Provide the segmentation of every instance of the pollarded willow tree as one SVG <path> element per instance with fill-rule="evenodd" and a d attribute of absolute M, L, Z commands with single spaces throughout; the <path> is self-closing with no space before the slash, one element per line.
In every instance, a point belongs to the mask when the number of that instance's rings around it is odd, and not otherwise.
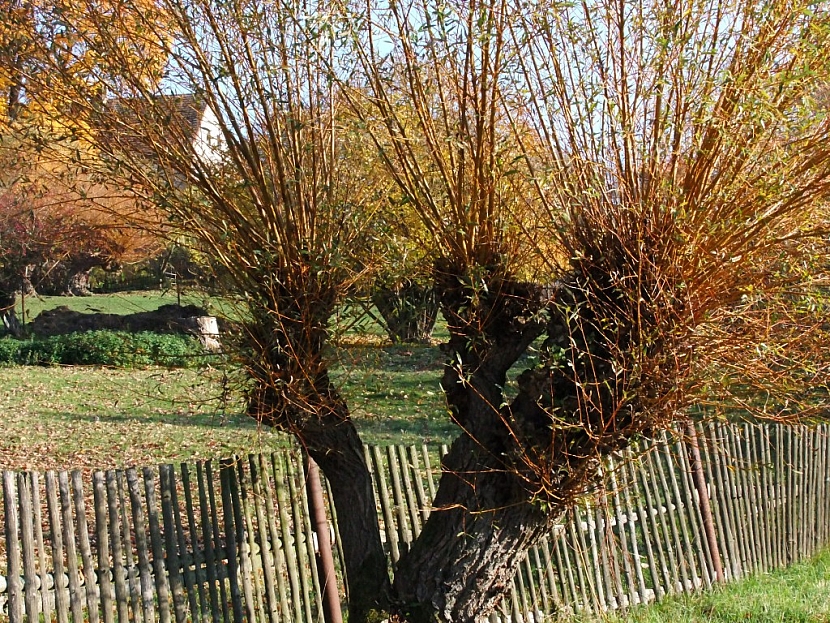
<path fill-rule="evenodd" d="M 76 87 L 74 98 L 97 119 L 94 140 L 105 156 L 101 173 L 128 184 L 133 193 L 156 200 L 222 264 L 248 302 L 246 366 L 252 378 L 250 414 L 297 436 L 328 476 L 340 522 L 352 622 L 392 616 L 400 621 L 473 621 L 489 614 L 502 597 L 523 551 L 547 532 L 568 504 L 594 483 L 600 458 L 682 418 L 715 360 L 743 361 L 760 379 L 793 367 L 794 362 L 741 350 L 757 327 L 795 337 L 792 297 L 774 296 L 787 254 L 801 258 L 830 178 L 827 114 L 813 98 L 827 80 L 828 17 L 820 4 L 777 0 L 758 7 L 745 0 L 680 0 L 674 4 L 601 0 L 557 6 L 503 0 L 337 4 L 326 13 L 310 5 L 247 0 L 159 0 L 168 22 L 147 21 L 141 45 L 161 45 L 170 61 L 160 82 L 126 71 L 106 85 L 107 98 L 90 98 Z M 383 556 L 368 471 L 347 406 L 330 380 L 325 350 L 327 320 L 353 278 L 352 267 L 370 265 L 371 258 L 350 258 L 370 206 L 379 206 L 354 159 L 357 141 L 343 140 L 346 121 L 356 120 L 436 245 L 433 278 L 450 334 L 442 383 L 459 434 L 446 458 L 433 512 L 390 580 Z M 216 149 L 195 148 L 187 122 L 197 104 L 215 115 Z M 504 394 L 510 371 L 534 343 L 542 343 L 538 365 L 515 374 L 516 395 Z M 97 35 L 88 45 L 110 46 L 113 69 L 122 65 L 123 44 Z M 196 94 L 183 109 L 181 91 Z M 84 19 L 94 19 L 96 6 L 90 2 Z"/>
<path fill-rule="evenodd" d="M 103 62 L 91 91 L 54 66 L 55 85 L 90 122 L 82 138 L 96 147 L 95 155 L 76 164 L 166 212 L 172 229 L 189 237 L 222 268 L 244 306 L 243 334 L 237 355 L 248 375 L 248 413 L 258 421 L 293 434 L 329 478 L 339 516 L 353 621 L 363 620 L 388 583 L 371 482 L 362 447 L 347 406 L 331 380 L 326 350 L 329 320 L 360 271 L 371 269 L 372 258 L 351 257 L 365 228 L 374 221 L 371 214 L 380 181 L 355 164 L 365 155 L 354 131 L 354 117 L 348 113 L 327 70 L 333 50 L 331 33 L 320 32 L 310 46 L 300 22 L 303 6 L 248 1 L 158 0 L 150 11 L 142 1 L 123 0 L 116 11 L 93 1 L 79 3 L 76 12 L 84 17 L 63 56 L 85 58 L 89 47 Z M 168 59 L 165 67 L 130 64 L 130 47 L 112 24 L 121 18 L 138 25 L 128 43 L 150 57 Z M 73 30 L 72 16 L 60 13 L 64 29 Z M 36 92 L 48 96 L 48 83 Z"/>
<path fill-rule="evenodd" d="M 795 291 L 792 271 L 785 268 L 806 258 L 803 241 L 820 233 L 821 204 L 830 188 L 829 118 L 817 98 L 828 78 L 828 12 L 817 2 L 680 1 L 671 3 L 596 0 L 560 5 L 490 0 L 463 2 L 414 1 L 340 6 L 351 18 L 354 49 L 375 109 L 365 120 L 394 177 L 439 242 L 434 275 L 450 335 L 442 383 L 452 417 L 462 431 L 444 461 L 441 483 L 424 531 L 397 568 L 393 589 L 404 620 L 471 621 L 490 611 L 502 595 L 522 550 L 546 532 L 569 503 L 595 483 L 597 461 L 639 437 L 670 427 L 702 393 L 715 369 L 731 371 L 719 379 L 737 400 L 760 415 L 784 418 L 816 412 L 803 398 L 826 400 L 827 381 L 811 372 L 827 361 L 792 371 L 816 352 L 815 318 L 808 319 L 792 296 L 780 296 L 783 285 Z M 539 364 L 516 375 L 517 395 L 509 400 L 503 392 L 510 368 L 537 338 L 542 340 Z M 398 115 L 396 101 L 410 101 L 418 119 Z M 526 244 L 535 249 L 534 271 L 523 261 Z"/>

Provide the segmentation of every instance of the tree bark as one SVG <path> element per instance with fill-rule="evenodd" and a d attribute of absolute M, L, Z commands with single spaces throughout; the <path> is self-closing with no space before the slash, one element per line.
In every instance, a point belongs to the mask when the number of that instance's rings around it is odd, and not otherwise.
<path fill-rule="evenodd" d="M 473 623 L 495 609 L 509 588 L 518 565 L 528 548 L 551 529 L 553 519 L 560 510 L 535 504 L 520 475 L 504 470 L 501 460 L 466 434 L 458 438 L 445 458 L 444 470 L 432 511 L 419 537 L 400 562 L 394 583 L 399 619 L 412 623 Z"/>
<path fill-rule="evenodd" d="M 523 449 L 515 444 L 522 420 L 536 415 L 539 409 L 534 400 L 516 403 L 516 408 L 506 407 L 503 391 L 509 369 L 544 330 L 545 290 L 539 286 L 492 276 L 479 293 L 464 285 L 465 280 L 450 270 L 438 274 L 443 310 L 451 336 L 444 348 L 448 356 L 441 381 L 453 419 L 462 430 L 442 464 L 443 472 L 433 508 L 421 534 L 398 565 L 393 586 L 397 620 L 410 623 L 439 622 L 463 623 L 476 621 L 493 610 L 506 593 L 517 566 L 528 547 L 547 532 L 560 509 L 536 500 L 534 478 L 522 465 Z"/>
<path fill-rule="evenodd" d="M 346 585 L 349 607 L 349 621 L 368 622 L 381 620 L 384 612 L 388 611 L 389 583 L 386 558 L 381 543 L 372 479 L 366 462 L 362 443 L 354 426 L 350 419 L 343 419 L 337 423 L 312 421 L 296 434 L 327 478 L 338 519 L 338 526 L 344 558 Z"/>
<path fill-rule="evenodd" d="M 92 292 L 90 288 L 90 278 L 91 268 L 89 269 L 79 269 L 70 273 L 65 286 L 66 294 L 72 296 L 91 296 Z"/>

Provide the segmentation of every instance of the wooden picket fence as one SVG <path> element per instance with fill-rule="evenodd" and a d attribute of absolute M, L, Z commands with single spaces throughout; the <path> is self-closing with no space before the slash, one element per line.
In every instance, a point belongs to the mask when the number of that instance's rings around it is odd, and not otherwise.
<path fill-rule="evenodd" d="M 297 450 L 238 459 L 92 473 L 3 472 L 3 520 L 6 538 L 0 544 L 0 563 L 8 570 L 0 580 L 0 610 L 12 620 L 101 621 L 171 621 L 309 623 L 323 620 L 320 583 L 315 562 L 316 537 L 310 520 L 303 462 Z M 727 580 L 783 566 L 812 555 L 830 541 L 830 447 L 827 427 L 731 426 L 709 424 L 697 429 L 717 547 L 706 538 L 701 501 L 691 475 L 690 445 L 680 437 L 644 442 L 609 459 L 602 467 L 606 488 L 570 509 L 553 531 L 521 561 L 510 596 L 492 620 L 541 621 L 549 614 L 567 611 L 598 612 L 659 599 L 667 594 L 710 586 L 715 580 L 718 557 Z M 392 569 L 417 535 L 429 515 L 438 477 L 439 448 L 390 446 L 365 449 L 375 482 L 379 517 Z M 336 519 L 329 508 L 338 566 L 341 561 Z"/>

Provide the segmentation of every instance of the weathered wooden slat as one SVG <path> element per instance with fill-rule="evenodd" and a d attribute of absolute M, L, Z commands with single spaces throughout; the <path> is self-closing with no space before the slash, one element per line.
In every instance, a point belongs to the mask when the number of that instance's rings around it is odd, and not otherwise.
<path fill-rule="evenodd" d="M 58 485 L 55 472 L 47 470 L 45 478 L 46 495 L 50 537 L 52 548 L 52 560 L 55 591 L 55 611 L 58 623 L 68 623 L 69 614 L 68 578 L 64 569 L 64 555 L 63 534 L 61 518 L 61 509 L 58 497 Z"/>
<path fill-rule="evenodd" d="M 237 534 L 234 515 L 234 499 L 235 491 L 233 485 L 235 478 L 233 460 L 223 459 L 220 463 L 220 484 L 224 523 L 225 549 L 227 560 L 228 577 L 234 623 L 243 623 L 244 613 L 239 576 L 239 563 L 237 547 Z"/>
<path fill-rule="evenodd" d="M 7 584 L 9 616 L 12 621 L 22 621 L 24 608 L 21 578 L 22 569 L 21 564 L 20 539 L 19 533 L 20 525 L 17 500 L 16 473 L 9 471 L 3 471 L 3 484 L 5 519 L 6 552 L 7 558 Z"/>
<path fill-rule="evenodd" d="M 556 561 L 559 576 L 562 589 L 563 603 L 572 604 L 576 609 L 580 602 L 580 596 L 577 590 L 572 567 L 567 552 L 567 545 L 566 526 L 563 522 L 554 527 L 552 538 L 552 547 Z M 582 604 L 581 608 L 586 607 Z"/>
<path fill-rule="evenodd" d="M 109 523 L 109 541 L 111 545 L 113 578 L 115 593 L 115 601 L 117 616 L 119 623 L 126 623 L 129 619 L 129 613 L 128 609 L 130 598 L 127 582 L 127 571 L 124 566 L 124 557 L 123 547 L 130 547 L 129 541 L 123 546 L 122 535 L 121 518 L 119 512 L 118 483 L 115 471 L 109 470 L 105 474 L 106 482 L 106 498 Z"/>
<path fill-rule="evenodd" d="M 307 501 L 305 493 L 305 479 L 301 460 L 294 453 L 287 453 L 288 460 L 286 464 L 295 531 L 295 542 L 297 549 L 302 590 L 304 601 L 306 620 L 311 621 L 316 613 L 322 613 L 322 605 L 320 601 L 319 580 L 316 572 L 315 555 Z"/>
<path fill-rule="evenodd" d="M 671 504 L 667 495 L 667 487 L 662 487 L 663 497 L 659 497 L 660 485 L 654 465 L 653 455 L 657 452 L 656 445 L 651 445 L 642 458 L 642 465 L 645 471 L 641 481 L 646 492 L 648 506 L 651 510 L 660 528 L 659 534 L 662 538 L 657 539 L 661 559 L 668 573 L 665 589 L 667 593 L 676 593 L 681 582 L 675 554 L 676 548 L 676 541 L 674 531 L 670 529 L 669 513 Z M 654 497 L 651 496 L 651 487 L 649 483 L 654 483 Z"/>
<path fill-rule="evenodd" d="M 397 453 L 394 445 L 386 446 L 387 463 L 389 471 L 393 497 L 395 515 L 399 538 L 399 545 L 402 555 L 408 551 L 411 545 L 412 537 L 411 539 L 412 531 L 410 528 L 406 510 L 406 503 L 404 499 L 401 481 L 401 471 L 404 469 L 397 459 Z"/>
<path fill-rule="evenodd" d="M 176 486 L 173 465 L 166 464 L 159 466 L 159 489 L 161 501 L 163 533 L 163 545 L 166 556 L 166 567 L 169 579 L 169 588 L 173 603 L 173 613 L 177 623 L 184 623 L 188 617 L 187 599 L 185 594 L 184 577 L 179 549 L 179 544 L 176 532 L 174 514 L 174 504 L 178 507 L 175 490 Z"/>
<path fill-rule="evenodd" d="M 730 448 L 729 439 L 724 429 L 717 425 L 712 428 L 713 434 L 717 440 L 718 451 L 714 455 L 719 469 L 718 478 L 725 492 L 727 508 L 729 512 L 729 524 L 732 530 L 732 537 L 734 541 L 735 558 L 737 571 L 734 577 L 742 577 L 750 572 L 751 568 L 746 551 L 747 541 L 743 517 L 740 511 L 740 504 L 738 500 L 738 492 L 732 476 L 735 472 L 734 455 Z"/>
<path fill-rule="evenodd" d="M 588 583 L 592 583 L 587 578 L 584 561 L 587 553 L 583 542 L 582 546 L 576 532 L 581 532 L 581 527 L 576 525 L 578 521 L 575 515 L 575 509 L 571 509 L 564 523 L 568 534 L 568 541 L 562 540 L 564 556 L 568 566 L 576 571 L 574 583 L 579 590 L 578 594 L 581 599 L 581 607 L 586 611 L 595 611 L 597 605 L 594 594 Z M 573 565 L 572 568 L 569 553 L 573 551 Z M 575 590 L 574 597 L 578 596 Z M 571 547 L 565 547 L 567 543 Z"/>
<path fill-rule="evenodd" d="M 397 462 L 400 468 L 404 493 L 408 512 L 408 516 L 412 531 L 412 538 L 418 538 L 421 530 L 421 517 L 419 511 L 419 506 L 413 489 L 411 473 L 415 468 L 410 461 L 405 447 L 403 445 L 395 447 L 397 454 Z"/>
<path fill-rule="evenodd" d="M 178 496 L 175 475 L 175 471 L 172 472 L 173 484 L 171 491 L 171 502 L 178 550 L 190 616 L 193 621 L 201 621 L 203 617 L 202 608 L 205 604 L 204 585 L 199 578 L 202 566 L 202 558 L 197 536 L 190 479 L 188 466 L 184 463 L 180 465 L 181 485 L 184 496 L 184 513 L 188 522 L 188 527 L 185 531 L 181 505 Z M 191 548 L 187 546 L 187 535 L 191 536 Z"/>
<path fill-rule="evenodd" d="M 155 595 L 147 533 L 145 513 L 143 509 L 139 477 L 135 468 L 129 468 L 126 472 L 127 482 L 131 505 L 135 542 L 138 560 L 141 595 L 141 605 L 145 621 L 150 622 L 156 620 L 155 607 Z"/>
<path fill-rule="evenodd" d="M 130 602 L 133 616 L 136 621 L 143 621 L 143 603 L 141 591 L 140 570 L 134 563 L 133 550 L 133 540 L 131 536 L 131 525 L 130 521 L 131 513 L 128 509 L 129 492 L 125 471 L 116 471 L 116 477 L 121 517 L 121 525 L 123 532 L 123 537 L 125 560 L 127 571 L 127 578 L 130 595 Z"/>
<path fill-rule="evenodd" d="M 711 587 L 714 581 L 714 568 L 708 542 L 704 535 L 705 529 L 700 504 L 694 497 L 695 486 L 693 481 L 692 468 L 686 448 L 686 444 L 679 440 L 675 444 L 675 452 L 677 459 L 677 480 L 680 484 L 685 507 L 684 515 L 690 529 L 690 534 L 693 544 L 693 553 L 697 555 L 699 575 L 704 587 Z"/>
<path fill-rule="evenodd" d="M 798 473 L 800 469 L 798 447 L 798 435 L 794 427 L 789 427 L 787 438 L 788 487 L 788 491 L 789 533 L 789 565 L 800 560 L 800 540 L 801 536 L 800 517 L 800 494 Z"/>
<path fill-rule="evenodd" d="M 674 562 L 678 565 L 682 582 L 680 592 L 694 590 L 694 579 L 697 574 L 691 544 L 682 511 L 684 510 L 678 487 L 674 466 L 666 438 L 664 432 L 655 460 L 662 487 L 667 500 L 666 507 L 673 538 L 675 543 L 675 551 L 678 555 Z M 664 469 L 664 460 L 667 464 Z"/>
<path fill-rule="evenodd" d="M 525 575 L 525 586 L 529 592 L 528 596 L 531 609 L 525 612 L 535 618 L 536 613 L 542 611 L 543 605 L 539 598 L 533 571 L 533 567 L 531 563 L 531 557 L 534 553 L 532 548 L 524 558 L 522 565 Z"/>
<path fill-rule="evenodd" d="M 107 521 L 107 504 L 105 478 L 103 472 L 95 471 L 92 476 L 97 556 L 98 578 L 100 588 L 101 612 L 104 623 L 110 623 L 114 620 L 113 613 L 113 593 Z"/>
<path fill-rule="evenodd" d="M 375 483 L 379 496 L 379 502 L 381 506 L 383 517 L 384 528 L 393 566 L 394 567 L 400 559 L 400 552 L 398 544 L 398 533 L 395 527 L 395 523 L 392 510 L 392 505 L 379 448 L 375 446 L 370 449 L 371 457 L 371 461 L 374 469 Z"/>
<path fill-rule="evenodd" d="M 662 597 L 662 587 L 660 581 L 660 570 L 657 564 L 652 546 L 652 537 L 649 531 L 648 523 L 649 519 L 644 508 L 635 465 L 634 453 L 628 450 L 622 460 L 622 468 L 626 473 L 627 483 L 622 487 L 627 512 L 631 517 L 636 510 L 637 516 L 637 522 L 631 522 L 632 540 L 635 546 L 641 541 L 646 549 L 646 558 L 655 598 Z M 634 561 L 640 585 L 640 599 L 641 603 L 647 602 L 649 598 L 648 587 L 645 582 L 645 576 L 642 571 L 641 557 L 635 548 L 635 557 Z"/>
<path fill-rule="evenodd" d="M 168 583 L 164 552 L 165 547 L 160 525 L 155 482 L 155 470 L 146 466 L 143 470 L 143 476 L 151 550 L 153 557 L 152 564 L 153 568 L 157 603 L 157 612 L 158 620 L 162 623 L 167 623 L 171 622 L 170 605 L 170 589 Z"/>
<path fill-rule="evenodd" d="M 427 492 L 424 487 L 424 479 L 422 478 L 419 458 L 418 454 L 418 450 L 415 445 L 408 447 L 408 456 L 413 468 L 414 487 L 417 503 L 417 507 L 420 514 L 421 524 L 425 523 L 429 516 L 432 498 L 430 492 L 430 497 L 427 496 Z M 428 473 L 426 478 L 429 479 Z"/>
<path fill-rule="evenodd" d="M 818 520 L 817 515 L 818 501 L 817 497 L 818 485 L 818 479 L 817 468 L 819 464 L 818 455 L 819 442 L 815 426 L 809 428 L 809 454 L 808 459 L 810 467 L 810 529 L 811 535 L 809 552 L 809 556 L 814 556 L 817 552 L 819 547 Z"/>
<path fill-rule="evenodd" d="M 641 519 L 641 528 L 647 548 L 655 598 L 659 601 L 670 591 L 672 582 L 662 545 L 660 526 L 657 517 L 657 509 L 650 493 L 644 467 L 641 460 L 633 460 L 628 462 L 632 480 L 636 484 L 638 491 L 636 498 L 638 511 Z M 651 544 L 653 543 L 657 551 L 656 556 Z M 634 452 L 638 454 L 642 451 L 638 447 Z M 645 506 L 642 504 L 645 499 Z"/>
<path fill-rule="evenodd" d="M 518 609 L 520 618 L 525 618 L 528 613 L 533 613 L 533 607 L 529 598 L 522 566 L 523 560 L 517 565 L 512 584 L 513 588 L 512 593 L 514 600 L 514 612 Z"/>
<path fill-rule="evenodd" d="M 275 484 L 280 522 L 280 526 L 283 548 L 288 572 L 294 623 L 303 623 L 303 616 L 301 586 L 296 551 L 294 545 L 294 539 L 290 531 L 290 521 L 288 512 L 289 504 L 286 492 L 285 461 L 283 454 L 274 453 L 271 458 L 275 476 Z"/>
<path fill-rule="evenodd" d="M 545 558 L 544 549 L 548 545 L 546 536 L 536 545 L 531 548 L 530 554 L 538 576 L 539 594 L 541 601 L 542 612 L 548 616 L 552 615 L 558 605 L 557 600 L 555 575 L 549 553 L 549 548 Z"/>
<path fill-rule="evenodd" d="M 247 607 L 249 620 L 253 620 L 265 622 L 265 604 L 264 589 L 262 583 L 261 555 L 268 541 L 262 541 L 262 548 L 256 544 L 256 534 L 258 529 L 253 523 L 253 502 L 250 498 L 251 488 L 244 468 L 245 464 L 241 458 L 237 458 L 236 466 L 237 470 L 237 478 L 236 485 L 239 491 L 239 497 L 241 508 L 236 510 L 238 540 L 242 544 L 241 551 L 243 574 L 247 587 L 245 591 L 246 601 L 251 600 Z"/>
<path fill-rule="evenodd" d="M 823 454 L 824 460 L 824 467 L 822 473 L 825 474 L 822 498 L 824 502 L 823 506 L 824 510 L 824 519 L 823 524 L 825 528 L 825 536 L 823 542 L 826 543 L 830 542 L 830 479 L 826 476 L 830 471 L 830 427 L 826 424 L 822 424 L 821 429 L 824 442 L 824 450 Z"/>
<path fill-rule="evenodd" d="M 230 589 L 230 566 L 232 562 L 228 547 L 228 536 L 220 527 L 220 522 L 224 517 L 224 503 L 221 490 L 221 476 L 218 483 L 219 489 L 219 499 L 222 503 L 221 507 L 217 500 L 217 484 L 212 461 L 207 461 L 204 466 L 205 483 L 208 497 L 210 522 L 212 527 L 213 547 L 217 568 L 217 577 L 219 584 L 219 593 L 222 610 L 223 620 L 228 623 L 233 615 L 232 597 L 229 597 Z"/>
<path fill-rule="evenodd" d="M 588 518 L 583 518 L 579 504 L 575 504 L 573 510 L 574 521 L 570 524 L 575 530 L 576 538 L 574 542 L 577 547 L 578 554 L 575 558 L 578 570 L 583 569 L 581 580 L 588 579 L 587 590 L 591 599 L 591 607 L 596 614 L 602 612 L 602 606 L 604 598 L 601 574 L 599 567 L 593 528 L 589 524 Z M 589 538 L 585 539 L 587 531 Z M 591 547 L 587 546 L 590 540 Z"/>
<path fill-rule="evenodd" d="M 808 532 L 809 528 L 808 505 L 807 476 L 808 468 L 806 464 L 806 453 L 805 453 L 807 442 L 804 426 L 799 426 L 797 436 L 798 443 L 796 447 L 798 453 L 797 457 L 798 467 L 797 471 L 799 498 L 798 518 L 799 532 L 798 546 L 799 552 L 799 560 L 802 560 L 809 555 L 808 546 Z"/>
<path fill-rule="evenodd" d="M 345 569 L 345 555 L 343 547 L 342 536 L 340 532 L 338 516 L 336 506 L 333 501 L 333 496 L 330 484 L 326 477 L 321 472 L 321 483 L 323 487 L 325 502 L 325 507 L 331 518 L 331 524 L 333 529 L 335 565 L 335 569 Z M 347 586 L 344 578 L 342 586 L 344 591 L 339 595 L 340 603 L 348 603 Z"/>
<path fill-rule="evenodd" d="M 741 578 L 742 574 L 741 558 L 734 527 L 733 516 L 731 506 L 731 494 L 728 483 L 723 476 L 723 472 L 721 458 L 723 450 L 722 446 L 719 442 L 717 430 L 711 423 L 705 430 L 705 442 L 702 447 L 704 459 L 704 465 L 710 485 L 714 489 L 717 500 L 718 519 L 718 534 L 722 535 L 723 544 L 721 550 L 726 557 L 728 563 L 724 570 L 729 579 Z"/>
<path fill-rule="evenodd" d="M 813 446 L 813 450 L 811 454 L 811 460 L 813 467 L 813 515 L 815 524 L 814 531 L 814 552 L 819 552 L 824 546 L 826 542 L 823 537 L 822 512 L 822 506 L 824 502 L 822 495 L 824 487 L 824 480 L 826 472 L 822 471 L 823 463 L 823 439 L 819 426 L 812 427 Z"/>
<path fill-rule="evenodd" d="M 769 474 L 769 468 L 764 458 L 764 426 L 753 426 L 750 430 L 750 450 L 755 468 L 755 482 L 758 488 L 756 495 L 756 501 L 760 518 L 760 526 L 762 542 L 764 549 L 764 572 L 771 571 L 775 565 L 773 558 L 772 543 L 770 536 L 770 530 L 772 526 L 772 518 L 770 514 L 770 493 L 768 480 Z"/>
<path fill-rule="evenodd" d="M 422 444 L 421 448 L 421 452 L 425 470 L 430 499 L 430 505 L 436 494 L 436 488 L 433 470 L 431 466 L 431 461 L 428 447 L 426 444 Z"/>
<path fill-rule="evenodd" d="M 623 469 L 615 465 L 613 458 L 609 456 L 608 467 L 608 477 L 611 488 L 609 492 L 613 508 L 617 534 L 622 551 L 621 556 L 626 582 L 626 596 L 628 603 L 623 605 L 632 605 L 640 600 L 640 594 L 638 586 L 639 556 L 637 549 L 636 536 L 633 515 L 628 508 L 624 513 L 618 480 L 618 476 L 624 478 L 625 473 Z"/>
<path fill-rule="evenodd" d="M 613 551 L 616 547 L 615 539 L 607 511 L 607 499 L 603 496 L 598 496 L 597 500 L 592 500 L 593 508 L 586 508 L 586 519 L 588 526 L 589 541 L 596 572 L 598 592 L 602 606 L 614 611 L 620 606 L 619 599 L 622 591 L 619 585 L 616 566 L 613 559 Z"/>
<path fill-rule="evenodd" d="M 628 603 L 629 599 L 623 583 L 624 566 L 620 559 L 622 555 L 621 549 L 626 533 L 616 531 L 622 524 L 616 524 L 609 498 L 606 491 L 597 502 L 598 515 L 601 521 L 598 525 L 598 535 L 604 544 L 606 551 L 605 556 L 609 570 L 610 582 L 607 587 L 609 605 L 618 608 L 625 607 Z"/>
<path fill-rule="evenodd" d="M 729 433 L 732 441 L 732 450 L 735 456 L 737 469 L 733 475 L 740 494 L 741 507 L 745 524 L 745 533 L 748 537 L 747 550 L 752 571 L 756 573 L 761 571 L 759 556 L 760 547 L 757 537 L 755 510 L 753 507 L 752 488 L 749 472 L 751 468 L 746 459 L 744 451 L 745 442 L 741 430 L 732 428 Z"/>
<path fill-rule="evenodd" d="M 774 524 L 775 514 L 774 510 L 776 501 L 773 480 L 774 475 L 770 457 L 769 425 L 757 426 L 757 435 L 756 439 L 757 449 L 757 456 L 760 466 L 762 507 L 765 516 L 764 521 L 768 566 L 768 571 L 774 570 L 777 565 L 775 542 L 775 528 Z"/>
<path fill-rule="evenodd" d="M 58 475 L 62 516 L 63 539 L 66 551 L 70 609 L 72 613 L 73 621 L 78 622 L 83 621 L 83 612 L 85 605 L 85 593 L 81 587 L 77 553 L 75 545 L 75 525 L 72 513 L 72 499 L 70 490 L 69 477 L 66 472 L 62 471 Z"/>
<path fill-rule="evenodd" d="M 828 525 L 828 504 L 830 504 L 830 493 L 827 475 L 830 470 L 830 463 L 828 463 L 828 449 L 830 446 L 828 442 L 828 430 L 826 424 L 819 425 L 819 432 L 822 443 L 821 449 L 820 484 L 820 489 L 819 494 L 821 502 L 820 511 L 820 524 L 822 527 L 821 544 L 826 544 L 830 539 L 830 525 Z"/>
<path fill-rule="evenodd" d="M 30 482 L 26 473 L 20 471 L 17 475 L 17 489 L 19 505 L 19 515 L 21 551 L 23 563 L 24 591 L 24 598 L 25 612 L 31 621 L 37 620 L 39 616 L 39 602 L 41 601 L 39 591 L 39 578 L 35 561 L 36 556 L 33 525 L 34 521 Z"/>
<path fill-rule="evenodd" d="M 799 515 L 799 524 L 801 528 L 799 541 L 800 561 L 809 555 L 809 488 L 808 477 L 809 469 L 806 459 L 808 441 L 805 426 L 798 426 L 798 462 L 799 464 L 797 472 L 799 482 L 798 487 L 800 495 Z"/>
<path fill-rule="evenodd" d="M 276 565 L 275 573 L 277 590 L 279 597 L 279 610 L 281 623 L 290 623 L 291 619 L 287 595 L 287 590 L 284 576 L 287 572 L 284 549 L 284 542 L 277 525 L 277 515 L 275 511 L 275 501 L 271 483 L 272 478 L 276 479 L 276 474 L 273 473 L 273 468 L 269 471 L 264 455 L 260 454 L 258 458 L 265 500 L 265 510 L 272 547 L 272 559 Z"/>
<path fill-rule="evenodd" d="M 224 585 L 218 563 L 218 557 L 216 553 L 214 534 L 214 521 L 216 517 L 215 508 L 212 498 L 212 482 L 208 475 L 210 471 L 210 461 L 203 463 L 199 461 L 196 465 L 197 483 L 200 513 L 202 542 L 205 550 L 206 573 L 210 606 L 206 613 L 203 607 L 203 615 L 207 613 L 214 623 L 229 621 L 227 603 L 223 588 L 220 602 L 220 591 L 219 584 Z"/>
<path fill-rule="evenodd" d="M 626 526 L 628 530 L 632 557 L 632 564 L 637 584 L 637 592 L 631 596 L 636 597 L 636 603 L 646 603 L 648 599 L 648 593 L 642 568 L 642 558 L 639 548 L 640 538 L 644 543 L 648 538 L 647 534 L 641 530 L 641 534 L 638 534 L 638 525 L 644 526 L 644 520 L 643 513 L 636 514 L 632 503 L 631 489 L 635 486 L 636 482 L 625 464 L 631 465 L 632 457 L 629 449 L 623 456 L 618 470 L 620 485 L 615 481 L 619 493 L 621 489 L 624 511 L 627 519 Z M 647 558 L 649 568 L 653 569 L 653 556 L 649 550 Z M 646 546 L 650 550 L 650 543 Z"/>
<path fill-rule="evenodd" d="M 251 483 L 252 502 L 256 518 L 257 532 L 259 543 L 259 567 L 263 575 L 264 587 L 264 608 L 267 615 L 267 620 L 271 623 L 279 623 L 279 604 L 277 596 L 276 582 L 274 566 L 274 553 L 276 540 L 272 540 L 270 527 L 266 518 L 266 513 L 264 509 L 265 499 L 260 468 L 257 458 L 251 454 L 248 459 Z"/>
<path fill-rule="evenodd" d="M 96 623 L 100 620 L 98 607 L 99 600 L 97 579 L 93 555 L 91 549 L 84 497 L 84 485 L 81 472 L 73 469 L 71 476 L 72 491 L 76 517 L 76 523 L 79 549 L 81 553 L 87 605 L 87 611 L 86 615 L 90 623 Z"/>
<path fill-rule="evenodd" d="M 778 536 L 778 509 L 781 504 L 778 486 L 778 475 L 776 467 L 776 461 L 773 438 L 774 432 L 770 426 L 762 426 L 761 450 L 766 484 L 765 492 L 768 533 L 771 551 L 771 568 L 778 568 L 781 564 L 781 555 L 780 542 Z"/>
<path fill-rule="evenodd" d="M 769 564 L 765 539 L 766 525 L 765 526 L 766 517 L 761 482 L 761 473 L 762 467 L 756 452 L 755 435 L 757 427 L 747 424 L 743 428 L 743 447 L 744 458 L 747 468 L 746 479 L 749 488 L 748 492 L 755 529 L 755 540 L 758 550 L 757 554 L 758 568 L 761 573 L 769 571 Z"/>
<path fill-rule="evenodd" d="M 52 621 L 51 610 L 50 588 L 54 583 L 54 578 L 48 574 L 46 551 L 43 532 L 42 509 L 40 490 L 40 478 L 37 472 L 33 471 L 29 473 L 31 488 L 34 520 L 35 542 L 38 554 L 40 589 L 40 603 L 41 611 L 44 621 Z"/>

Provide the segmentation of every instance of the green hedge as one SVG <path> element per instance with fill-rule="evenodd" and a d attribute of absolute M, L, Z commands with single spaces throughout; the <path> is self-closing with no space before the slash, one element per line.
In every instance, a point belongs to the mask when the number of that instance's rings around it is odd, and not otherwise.
<path fill-rule="evenodd" d="M 95 365 L 128 368 L 158 365 L 168 367 L 196 367 L 205 365 L 209 357 L 198 340 L 190 336 L 143 332 L 137 333 L 106 331 L 89 331 L 48 337 L 20 340 L 7 336 L 0 339 L 0 364 L 35 365 Z"/>

